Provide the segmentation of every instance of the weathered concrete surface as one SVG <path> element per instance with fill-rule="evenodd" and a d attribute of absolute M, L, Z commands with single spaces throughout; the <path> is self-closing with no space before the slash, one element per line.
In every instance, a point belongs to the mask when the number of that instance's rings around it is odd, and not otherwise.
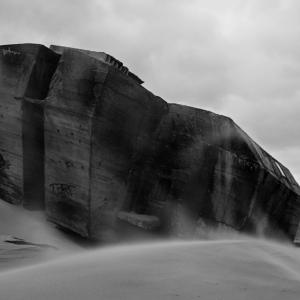
<path fill-rule="evenodd" d="M 0 198 L 12 203 L 22 203 L 26 206 L 34 208 L 43 206 L 44 191 L 43 124 L 43 108 L 36 99 L 42 100 L 47 96 L 50 79 L 56 67 L 57 61 L 59 56 L 42 45 L 28 44 L 21 44 L 19 45 L 8 45 L 0 46 Z"/>
<path fill-rule="evenodd" d="M 229 118 L 199 109 L 168 103 L 143 88 L 132 74 L 121 69 L 119 65 L 108 62 L 101 53 L 56 46 L 52 46 L 60 58 L 48 89 L 44 103 L 45 175 L 45 207 L 50 220 L 83 236 L 97 239 L 119 231 L 118 216 L 126 214 L 133 216 L 151 216 L 159 221 L 161 231 L 178 234 L 195 232 L 199 229 L 220 224 L 239 230 L 252 232 L 263 231 L 269 235 L 273 231 L 282 231 L 293 239 L 300 219 L 300 188 L 288 170 L 263 150 Z"/>
<path fill-rule="evenodd" d="M 151 162 L 141 168 L 136 178 L 141 178 L 145 176 L 152 179 L 147 184 L 139 187 L 139 193 L 133 193 L 132 198 L 149 199 L 149 208 L 160 215 L 165 211 L 164 220 L 170 219 L 171 223 L 174 219 L 169 216 L 178 215 L 179 224 L 181 218 L 187 218 L 191 224 L 221 223 L 239 230 L 255 231 L 263 219 L 267 216 L 270 226 L 266 230 L 280 228 L 289 233 L 293 236 L 299 219 L 299 188 L 287 169 L 281 166 L 284 172 L 284 176 L 281 175 L 274 159 L 258 146 L 230 119 L 205 111 L 177 105 L 170 105 L 168 114 L 162 119 L 156 141 L 158 150 L 151 155 Z M 149 168 L 148 176 L 143 172 Z M 143 205 L 137 209 L 142 210 Z M 132 182 L 136 182 L 135 178 Z"/>
<path fill-rule="evenodd" d="M 167 110 L 167 104 L 137 84 L 135 80 L 111 66 L 78 50 L 68 49 L 63 53 L 58 67 L 52 81 L 49 94 L 45 105 L 46 183 L 46 207 L 50 218 L 61 225 L 77 231 L 82 235 L 96 237 L 103 227 L 114 226 L 118 211 L 124 206 L 128 192 L 128 185 L 126 181 L 131 168 L 133 158 L 137 150 L 142 151 L 150 148 L 150 139 L 160 121 L 160 116 Z"/>
<path fill-rule="evenodd" d="M 123 65 L 123 63 L 112 56 L 106 53 L 97 51 L 84 50 L 76 48 L 73 48 L 56 45 L 51 45 L 50 48 L 52 50 L 58 54 L 61 55 L 67 50 L 73 50 L 81 52 L 107 64 L 114 67 L 115 68 L 121 72 L 127 75 L 136 81 L 137 83 L 142 84 L 143 82 L 139 77 L 131 72 L 130 71 L 127 67 Z"/>
<path fill-rule="evenodd" d="M 299 247 L 300 243 L 300 222 L 299 224 L 294 238 L 294 243 L 298 245 Z"/>
<path fill-rule="evenodd" d="M 160 226 L 160 222 L 159 218 L 152 215 L 148 215 L 138 214 L 130 212 L 124 212 L 122 211 L 118 213 L 118 218 L 121 220 L 133 225 L 144 229 L 153 231 L 159 228 Z"/>

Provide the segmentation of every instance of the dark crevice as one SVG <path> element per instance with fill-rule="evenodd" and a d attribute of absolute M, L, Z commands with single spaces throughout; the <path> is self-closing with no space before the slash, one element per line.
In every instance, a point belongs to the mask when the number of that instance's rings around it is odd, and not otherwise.
<path fill-rule="evenodd" d="M 37 58 L 30 76 L 26 91 L 24 96 L 29 98 L 43 100 L 47 97 L 51 80 L 54 73 L 58 65 L 59 60 L 61 56 L 46 48 L 42 47 L 39 52 Z"/>
<path fill-rule="evenodd" d="M 22 128 L 23 144 L 23 179 L 24 177 L 23 191 L 24 195 L 23 202 L 24 207 L 31 209 L 44 209 L 44 163 L 44 154 L 45 150 L 44 139 L 44 106 L 42 105 L 43 101 L 48 95 L 51 79 L 58 65 L 59 58 L 60 56 L 45 47 L 42 47 L 39 52 L 28 83 L 22 103 L 22 120 L 23 124 Z"/>

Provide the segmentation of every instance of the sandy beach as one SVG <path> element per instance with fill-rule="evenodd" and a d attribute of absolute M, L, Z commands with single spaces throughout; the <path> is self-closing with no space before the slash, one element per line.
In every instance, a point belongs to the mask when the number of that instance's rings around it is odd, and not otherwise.
<path fill-rule="evenodd" d="M 49 299 L 71 299 L 75 300 L 90 299 L 202 299 L 222 300 L 249 299 L 300 299 L 300 254 L 299 249 L 288 246 L 262 240 L 246 239 L 242 240 L 195 241 L 149 242 L 142 244 L 106 247 L 95 250 L 86 250 L 79 254 L 64 255 L 56 259 L 48 259 L 44 264 L 40 261 L 30 266 L 14 268 L 0 272 L 0 299 L 10 300 Z M 8 259 L 12 262 L 13 256 L 0 259 Z"/>
<path fill-rule="evenodd" d="M 186 299 L 229 300 L 242 299 L 291 299 L 295 300 L 300 298 L 300 249 L 289 244 L 239 236 L 224 237 L 219 236 L 219 239 L 206 241 L 149 241 L 142 243 L 126 245 L 102 246 L 89 251 L 70 240 L 44 220 L 43 216 L 38 213 L 28 212 L 0 201 L 0 300 L 69 299 L 75 300 L 92 299 Z M 14 236 L 32 244 L 8 243 Z M 43 245 L 55 246 L 49 248 Z"/>

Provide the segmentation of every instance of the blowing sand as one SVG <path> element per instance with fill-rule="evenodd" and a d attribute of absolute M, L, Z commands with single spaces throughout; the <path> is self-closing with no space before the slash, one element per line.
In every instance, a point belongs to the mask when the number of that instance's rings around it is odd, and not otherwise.
<path fill-rule="evenodd" d="M 120 299 L 124 300 L 173 299 L 239 300 L 244 299 L 300 300 L 300 249 L 289 245 L 285 245 L 260 239 L 239 238 L 223 239 L 212 241 L 172 241 L 103 247 L 96 250 L 84 250 L 62 236 L 38 214 L 23 211 L 0 201 L 0 234 L 3 238 L 0 242 L 0 300 L 67 300 Z M 35 243 L 45 243 L 57 247 L 45 255 L 45 250 L 35 245 L 16 245 L 5 242 L 5 233 Z"/>
<path fill-rule="evenodd" d="M 47 222 L 43 213 L 39 212 L 32 212 L 16 206 L 8 204 L 0 199 L 0 272 L 9 268 L 27 265 L 30 265 L 37 262 L 46 261 L 53 258 L 76 252 L 81 250 L 81 247 L 69 240 L 58 230 L 48 222 Z M 22 243 L 16 244 L 5 242 L 8 240 L 12 241 L 19 239 L 24 240 L 28 244 Z M 0 288 L 0 300 L 2 300 L 1 290 Z"/>
<path fill-rule="evenodd" d="M 300 253 L 298 249 L 258 240 L 222 240 L 218 241 L 195 242 L 172 242 L 113 247 L 97 250 L 62 258 L 46 263 L 20 269 L 12 270 L 0 273 L 0 299 L 7 300 L 55 299 L 59 300 L 66 299 L 78 300 L 89 299 L 209 299 L 217 300 L 226 299 L 234 300 L 239 299 L 300 299 Z"/>

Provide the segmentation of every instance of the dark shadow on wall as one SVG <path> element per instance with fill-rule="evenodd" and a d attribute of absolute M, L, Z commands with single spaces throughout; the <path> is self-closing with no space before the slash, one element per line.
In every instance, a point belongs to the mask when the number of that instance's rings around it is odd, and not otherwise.
<path fill-rule="evenodd" d="M 44 135 L 43 112 L 43 104 L 37 104 L 24 100 L 22 105 L 23 113 L 23 174 L 24 178 L 23 189 L 24 197 L 23 202 L 23 206 L 30 209 L 44 209 Z"/>
<path fill-rule="evenodd" d="M 0 154 L 0 199 L 4 199 L 8 202 L 14 204 L 21 204 L 22 198 L 22 194 L 18 187 L 13 184 L 6 172 L 6 171 L 10 166 L 9 162 L 5 160 L 1 153 Z"/>
<path fill-rule="evenodd" d="M 24 193 L 23 206 L 30 209 L 44 209 L 45 195 L 44 186 L 45 182 L 44 157 L 45 148 L 44 141 L 44 101 L 48 94 L 52 77 L 57 67 L 60 56 L 46 48 L 42 47 L 39 52 L 37 59 L 32 71 L 25 94 L 25 96 L 22 100 L 22 112 L 23 161 L 23 173 L 24 177 L 23 192 Z"/>

